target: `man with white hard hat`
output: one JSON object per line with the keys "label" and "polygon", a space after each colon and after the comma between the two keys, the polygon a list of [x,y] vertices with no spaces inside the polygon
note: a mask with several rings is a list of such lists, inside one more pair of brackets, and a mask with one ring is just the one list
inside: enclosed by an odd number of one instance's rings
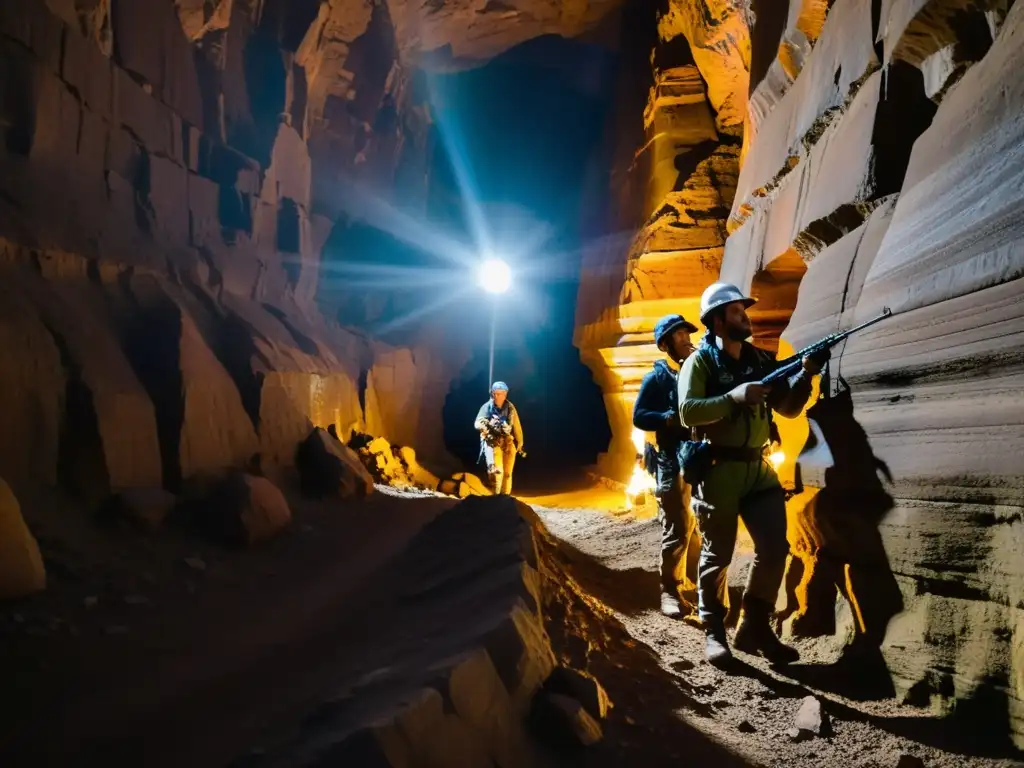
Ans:
{"label": "man with white hard hat", "polygon": [[746,310],[757,301],[744,295],[735,285],[719,282],[707,287],[701,298],[701,321],[707,330],[696,351],[685,361],[678,378],[678,399],[681,424],[694,429],[707,442],[710,461],[693,488],[692,506],[703,540],[698,573],[699,615],[706,632],[706,656],[712,664],[726,667],[732,658],[724,626],[728,602],[726,573],[735,548],[738,521],[741,517],[754,542],[755,556],[743,596],[741,619],[732,644],[737,650],[766,657],[771,663],[792,663],[798,659],[797,651],[781,642],[771,627],[771,619],[784,572],[788,550],[785,496],[778,478],[766,455],[773,428],[773,411],[792,419],[800,414],[810,395],[812,377],[821,371],[829,353],[803,359],[803,369],[785,382],[766,387],[758,382],[777,367],[775,356],[749,343],[752,327]]}

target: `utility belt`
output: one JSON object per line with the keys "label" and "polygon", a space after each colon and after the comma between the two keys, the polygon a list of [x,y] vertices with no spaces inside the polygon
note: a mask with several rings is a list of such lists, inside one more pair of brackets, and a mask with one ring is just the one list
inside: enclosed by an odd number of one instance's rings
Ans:
{"label": "utility belt", "polygon": [[692,487],[704,482],[712,466],[718,462],[729,461],[752,463],[761,461],[764,455],[764,447],[758,448],[715,445],[705,440],[690,440],[682,443],[679,450],[680,465],[684,481]]}
{"label": "utility belt", "polygon": [[710,453],[713,460],[718,461],[753,462],[758,462],[764,456],[764,448],[736,447],[709,444]]}

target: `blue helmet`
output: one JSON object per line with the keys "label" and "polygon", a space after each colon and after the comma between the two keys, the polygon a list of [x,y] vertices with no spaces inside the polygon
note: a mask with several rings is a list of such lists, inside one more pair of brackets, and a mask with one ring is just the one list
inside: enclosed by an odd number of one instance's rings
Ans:
{"label": "blue helmet", "polygon": [[659,319],[655,326],[654,335],[656,344],[660,345],[664,339],[676,330],[680,328],[684,328],[691,333],[696,333],[699,329],[691,323],[685,320],[682,315],[676,314],[670,314]]}
{"label": "blue helmet", "polygon": [[497,381],[492,384],[491,389],[491,393],[498,391],[503,391],[507,392],[509,389],[508,385],[502,381]]}

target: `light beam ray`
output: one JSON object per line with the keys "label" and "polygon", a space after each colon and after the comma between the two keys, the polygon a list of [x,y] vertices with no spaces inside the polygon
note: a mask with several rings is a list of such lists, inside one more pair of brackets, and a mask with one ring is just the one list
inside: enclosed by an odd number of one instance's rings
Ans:
{"label": "light beam ray", "polygon": [[456,119],[450,119],[444,107],[443,95],[439,92],[436,78],[428,73],[426,80],[429,101],[437,129],[453,169],[460,195],[472,234],[480,251],[486,253],[490,252],[493,246],[479,201],[480,197],[472,172],[467,160],[466,142],[460,126]]}
{"label": "light beam ray", "polygon": [[459,289],[441,295],[437,300],[424,305],[375,329],[375,334],[381,336],[399,329],[410,323],[436,311],[449,304],[465,296],[472,288],[465,286]]}
{"label": "light beam ray", "polygon": [[403,242],[419,250],[464,267],[471,267],[478,260],[472,248],[427,223],[393,206],[350,178],[346,183],[338,184],[343,190],[340,194],[341,206],[352,218],[361,220]]}
{"label": "light beam ray", "polygon": [[404,287],[417,288],[450,284],[458,279],[459,273],[451,269],[379,264],[356,263],[324,264],[320,271],[343,281],[346,287],[360,286],[381,288],[391,290]]}

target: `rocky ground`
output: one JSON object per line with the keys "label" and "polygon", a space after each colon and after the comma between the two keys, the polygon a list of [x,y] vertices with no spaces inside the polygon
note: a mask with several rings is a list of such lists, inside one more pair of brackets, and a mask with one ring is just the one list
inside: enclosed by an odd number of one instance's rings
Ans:
{"label": "rocky ground", "polygon": [[[463,631],[464,608],[450,610],[422,581],[423,558],[409,551],[423,529],[458,500],[423,492],[402,493],[381,487],[380,492],[360,501],[325,504],[290,499],[296,522],[283,536],[253,548],[233,551],[205,543],[187,531],[169,529],[156,534],[98,527],[54,503],[48,518],[34,522],[51,577],[47,592],[0,608],[0,672],[5,719],[0,720],[0,761],[5,765],[73,765],[98,757],[110,765],[226,765],[304,722],[316,722],[337,694],[410,668],[411,660],[431,644],[442,647]],[[657,524],[576,505],[572,494],[533,499],[549,531],[538,540],[544,614],[553,649],[562,663],[591,672],[603,683],[613,703],[602,741],[586,750],[567,749],[559,765],[872,766],[985,767],[1023,765],[992,744],[970,745],[970,737],[922,712],[884,702],[856,701],[812,683],[822,655],[804,647],[807,663],[783,675],[756,663],[730,678],[701,661],[701,633],[655,612]],[[822,704],[826,722],[821,736],[790,738],[796,712],[809,694]],[[462,525],[436,528],[429,547],[435,564],[458,558]],[[486,610],[484,574],[470,575],[469,603],[475,616]],[[583,501],[607,506],[608,492]],[[461,569],[478,567],[462,558]],[[410,685],[422,683],[409,671]]]}
{"label": "rocky ground", "polygon": [[[594,765],[671,765],[750,765],[780,767],[858,766],[868,768],[923,766],[930,768],[992,768],[1024,765],[1010,748],[973,738],[969,727],[943,721],[920,709],[895,704],[892,699],[871,700],[878,681],[845,679],[828,666],[836,660],[835,652],[809,642],[800,646],[802,662],[782,672],[747,656],[738,674],[726,675],[704,662],[702,631],[663,616],[657,611],[658,577],[655,569],[660,535],[659,523],[587,508],[588,500],[562,496],[561,507],[534,506],[550,531],[552,556],[568,587],[558,600],[575,607],[576,616],[589,617],[566,623],[565,632],[553,631],[553,639],[563,653],[581,666],[580,658],[587,658],[589,670],[603,682],[616,706],[607,726],[607,740],[594,754]],[[805,732],[795,738],[788,733],[808,695],[819,703],[825,723],[820,737]]]}

